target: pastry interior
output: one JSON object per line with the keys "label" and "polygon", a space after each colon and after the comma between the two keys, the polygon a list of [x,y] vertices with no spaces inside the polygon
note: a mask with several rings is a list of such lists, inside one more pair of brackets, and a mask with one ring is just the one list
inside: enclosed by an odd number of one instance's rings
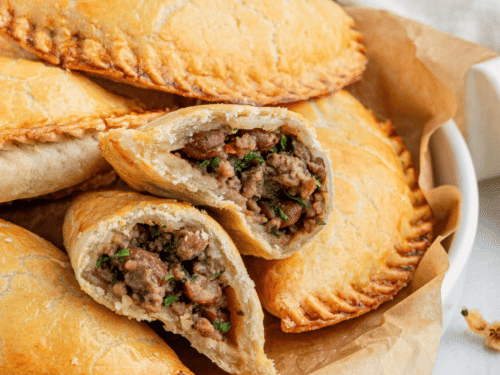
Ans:
{"label": "pastry interior", "polygon": [[287,245],[297,234],[305,232],[311,233],[317,225],[324,225],[326,181],[325,161],[319,157],[313,157],[304,144],[298,141],[296,136],[286,132],[286,125],[269,132],[258,128],[249,130],[233,128],[227,125],[222,125],[216,129],[194,133],[184,146],[172,153],[187,161],[203,175],[215,178],[221,194],[241,207],[249,224],[261,224],[267,234],[278,237],[280,245]]}
{"label": "pastry interior", "polygon": [[130,231],[114,234],[109,242],[103,245],[94,264],[87,268],[82,275],[88,282],[103,289],[111,297],[122,301],[125,306],[132,305],[143,309],[148,313],[157,313],[175,317],[182,322],[183,328],[196,330],[204,337],[208,337],[218,341],[227,341],[228,332],[231,327],[231,318],[228,297],[230,290],[225,272],[225,262],[221,255],[218,242],[213,240],[197,223],[167,225],[150,220],[143,223],[136,223]]}

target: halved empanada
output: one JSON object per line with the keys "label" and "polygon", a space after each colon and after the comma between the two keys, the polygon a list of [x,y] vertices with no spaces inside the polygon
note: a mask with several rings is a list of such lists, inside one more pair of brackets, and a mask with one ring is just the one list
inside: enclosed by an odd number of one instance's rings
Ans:
{"label": "halved empanada", "polygon": [[309,240],[323,228],[331,210],[332,198],[332,179],[327,155],[321,149],[315,135],[314,128],[301,116],[282,108],[257,107],[223,104],[184,108],[164,116],[137,129],[114,129],[100,138],[100,148],[103,155],[125,182],[137,190],[150,192],[154,195],[173,198],[204,206],[223,226],[235,242],[241,253],[270,258],[283,258],[297,251]]}
{"label": "halved empanada", "polygon": [[360,78],[366,62],[360,34],[353,29],[353,20],[332,0],[303,0],[244,2],[233,0],[216,0],[209,3],[202,0],[181,1],[173,0],[110,0],[106,1],[92,0],[35,0],[0,0],[0,33],[51,63],[66,68],[91,72],[144,87],[153,88],[200,99],[248,104],[267,104],[300,100],[332,92]]}
{"label": "halved empanada", "polygon": [[[139,100],[128,99],[111,93],[82,75],[47,65],[40,61],[26,59],[3,40],[0,49],[0,141],[0,174],[3,176],[0,183],[0,202],[39,196],[71,187],[110,171],[111,167],[102,157],[97,147],[97,137],[98,133],[114,127],[136,127],[167,112],[168,108],[156,111],[147,111],[146,106]],[[169,104],[175,105],[173,99]]]}
{"label": "halved empanada", "polygon": [[110,311],[97,303],[80,290],[68,258],[63,252],[47,241],[16,225],[0,220],[0,310],[0,373],[29,375],[52,374],[78,375],[85,374],[115,375],[128,374],[188,375],[192,373],[181,362],[173,350],[150,328],[144,323],[133,322]]}
{"label": "halved empanada", "polygon": [[282,330],[289,332],[298,332],[316,329],[358,316],[371,310],[393,297],[411,278],[420,260],[432,241],[433,215],[418,185],[410,154],[400,138],[396,136],[390,122],[380,122],[353,97],[345,91],[327,97],[295,105],[291,109],[303,114],[314,124],[321,144],[328,151],[334,178],[334,208],[326,228],[299,252],[286,259],[275,261],[267,261],[252,257],[245,258],[250,275],[254,279],[263,307],[275,316],[280,317]]}
{"label": "halved empanada", "polygon": [[131,193],[111,191],[83,194],[74,201],[67,212],[63,228],[64,242],[81,288],[97,301],[116,312],[138,320],[161,320],[166,330],[185,336],[196,349],[208,357],[226,371],[239,374],[275,374],[274,367],[263,351],[264,341],[263,312],[252,281],[248,275],[239,253],[229,237],[213,219],[188,204]]}

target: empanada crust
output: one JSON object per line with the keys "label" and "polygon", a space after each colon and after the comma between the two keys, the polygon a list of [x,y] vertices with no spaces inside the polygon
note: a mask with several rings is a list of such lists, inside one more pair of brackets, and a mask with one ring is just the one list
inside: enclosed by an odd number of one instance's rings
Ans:
{"label": "empanada crust", "polygon": [[335,91],[360,78],[366,62],[360,34],[353,29],[355,23],[335,2],[327,0],[280,0],[269,2],[226,0],[217,0],[208,4],[202,0],[177,1],[173,0],[72,1],[64,0],[0,0],[0,33],[46,61],[65,68],[90,72],[141,86],[206,100],[261,105],[302,100]]}
{"label": "empanada crust", "polygon": [[287,332],[301,332],[322,328],[360,315],[374,309],[391,298],[409,282],[420,260],[432,241],[433,215],[418,185],[410,154],[399,137],[395,133],[390,121],[380,122],[353,97],[344,90],[327,97],[298,104],[289,108],[303,114],[314,124],[323,148],[328,149],[334,176],[334,209],[326,228],[299,252],[286,259],[270,261],[247,257],[246,262],[250,274],[256,283],[258,293],[264,308],[281,319],[281,328]]}

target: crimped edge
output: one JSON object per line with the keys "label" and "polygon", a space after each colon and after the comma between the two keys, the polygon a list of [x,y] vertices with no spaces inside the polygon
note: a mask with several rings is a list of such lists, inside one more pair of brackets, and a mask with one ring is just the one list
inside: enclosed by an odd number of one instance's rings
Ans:
{"label": "crimped edge", "polygon": [[409,220],[412,227],[412,233],[407,237],[404,245],[396,249],[398,256],[396,260],[392,258],[392,263],[388,263],[378,274],[372,275],[368,284],[361,289],[351,284],[348,290],[343,290],[341,294],[310,294],[296,307],[292,309],[283,305],[280,309],[281,329],[285,332],[296,333],[314,330],[333,325],[345,320],[354,318],[375,309],[384,302],[392,299],[399,291],[405,287],[412,278],[421,259],[433,241],[433,228],[435,221],[433,214],[418,183],[418,176],[411,159],[411,155],[403,141],[397,134],[390,120],[380,121],[376,119],[381,129],[388,137],[394,150],[399,158],[406,182],[410,189],[410,197],[414,212],[413,217]]}
{"label": "crimped edge", "polygon": [[[42,29],[26,18],[16,18],[14,12],[6,0],[0,4],[0,34],[51,64],[64,68],[83,71],[146,88],[150,88],[204,100],[253,105],[260,106],[299,101],[332,93],[360,79],[367,62],[365,47],[361,44],[362,36],[355,28],[353,19],[346,14],[350,35],[351,45],[342,56],[327,64],[314,67],[315,79],[301,81],[290,75],[281,73],[273,80],[257,81],[251,77],[245,77],[233,87],[228,86],[224,80],[214,77],[219,83],[219,89],[215,88],[212,81],[208,81],[202,76],[196,76],[195,83],[185,80],[179,81],[169,70],[157,67],[149,60],[157,56],[152,45],[145,46],[150,51],[145,57],[137,56],[125,40],[121,40],[116,48],[123,52],[119,55],[132,56],[135,64],[130,63],[129,59],[117,59],[117,54],[113,52],[114,46],[105,47],[100,41],[71,34],[68,29],[63,28],[57,32],[57,45],[54,41],[54,31]],[[257,87],[267,92],[257,92],[252,88]]]}

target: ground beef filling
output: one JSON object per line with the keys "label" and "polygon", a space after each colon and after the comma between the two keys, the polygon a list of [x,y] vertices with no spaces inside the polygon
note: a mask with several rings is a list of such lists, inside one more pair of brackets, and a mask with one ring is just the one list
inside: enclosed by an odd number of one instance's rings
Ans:
{"label": "ground beef filling", "polygon": [[185,227],[170,233],[161,225],[136,224],[128,236],[120,234],[115,235],[111,242],[103,251],[97,262],[92,277],[102,284],[108,285],[112,293],[118,297],[128,295],[136,303],[150,312],[157,312],[163,309],[170,309],[184,321],[191,322],[191,326],[203,335],[220,341],[224,339],[224,334],[230,327],[230,317],[226,292],[227,282],[223,274],[225,269],[222,260],[211,257],[209,252],[210,244],[208,235],[199,228]]}
{"label": "ground beef filling", "polygon": [[228,126],[224,126],[219,129],[196,133],[182,149],[176,151],[177,155],[189,161],[204,174],[208,174],[217,179],[226,199],[230,199],[242,207],[249,221],[264,225],[267,232],[279,238],[282,244],[288,243],[296,233],[303,231],[310,232],[318,225],[322,225],[325,211],[324,197],[326,176],[324,159],[318,157],[314,158],[303,144],[297,141],[296,136],[284,134],[281,129],[270,132],[259,129],[245,130],[232,129]]}

